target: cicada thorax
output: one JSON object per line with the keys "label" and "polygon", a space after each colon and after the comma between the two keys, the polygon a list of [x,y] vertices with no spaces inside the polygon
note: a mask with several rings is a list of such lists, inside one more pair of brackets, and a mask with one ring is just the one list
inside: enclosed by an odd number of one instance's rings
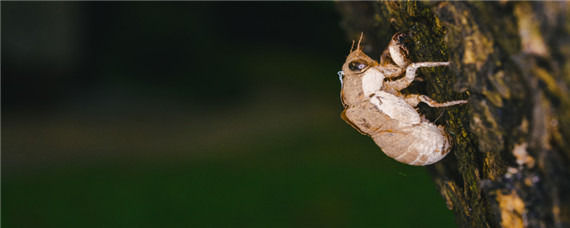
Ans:
{"label": "cicada thorax", "polygon": [[344,105],[348,106],[360,103],[361,102],[366,99],[362,91],[361,75],[355,75],[352,73],[345,71],[344,70],[345,74],[342,87],[341,99]]}
{"label": "cicada thorax", "polygon": [[378,132],[388,131],[392,129],[397,129],[401,125],[400,121],[392,118],[385,113],[381,111],[373,104],[369,100],[365,100],[361,102],[350,106],[346,108],[344,114],[349,121],[351,125],[364,134],[371,135],[375,134]]}

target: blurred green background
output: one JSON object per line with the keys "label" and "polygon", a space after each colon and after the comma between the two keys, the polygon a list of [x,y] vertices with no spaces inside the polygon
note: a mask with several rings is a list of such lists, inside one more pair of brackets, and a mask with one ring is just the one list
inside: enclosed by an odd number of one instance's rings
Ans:
{"label": "blurred green background", "polygon": [[340,18],[331,2],[1,2],[2,60],[2,227],[455,227],[453,213],[447,209],[425,168],[402,165],[385,156],[370,138],[361,135],[340,119],[339,81],[336,72],[340,70],[351,44],[340,26]]}

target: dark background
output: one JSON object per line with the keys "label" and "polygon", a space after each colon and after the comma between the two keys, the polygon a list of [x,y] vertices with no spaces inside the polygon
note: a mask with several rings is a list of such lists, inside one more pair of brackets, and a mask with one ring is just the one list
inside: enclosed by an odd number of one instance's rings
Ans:
{"label": "dark background", "polygon": [[400,164],[385,156],[370,138],[360,135],[339,117],[342,108],[339,98],[340,85],[336,72],[340,70],[351,44],[340,26],[340,18],[331,2],[47,2],[1,2],[2,58],[2,227],[393,227],[454,227],[453,213],[447,209],[425,168]]}

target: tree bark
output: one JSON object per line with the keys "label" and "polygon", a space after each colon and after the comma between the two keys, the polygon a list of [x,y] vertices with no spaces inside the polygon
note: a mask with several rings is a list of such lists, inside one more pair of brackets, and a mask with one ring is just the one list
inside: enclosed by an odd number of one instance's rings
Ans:
{"label": "tree bark", "polygon": [[424,82],[419,84],[416,89],[441,102],[469,98],[469,106],[447,108],[431,113],[424,107],[419,108],[432,120],[437,119],[436,124],[443,125],[453,138],[454,148],[449,156],[437,164],[428,167],[442,196],[446,200],[448,208],[454,210],[459,227],[570,227],[570,13],[567,2],[502,2],[338,2],[336,6],[343,18],[341,25],[346,31],[350,40],[357,40],[362,31],[364,37],[362,42],[365,53],[378,58],[393,34],[399,31],[409,31],[412,36],[411,58],[413,62],[430,61],[451,61],[449,69],[422,68],[419,74],[424,76]]}

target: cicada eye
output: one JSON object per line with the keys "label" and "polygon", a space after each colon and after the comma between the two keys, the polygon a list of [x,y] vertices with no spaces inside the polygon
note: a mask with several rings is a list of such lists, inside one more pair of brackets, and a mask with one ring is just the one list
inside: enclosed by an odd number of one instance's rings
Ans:
{"label": "cicada eye", "polygon": [[368,66],[368,64],[364,61],[360,60],[356,60],[349,63],[349,68],[351,71],[360,72],[367,68]]}

